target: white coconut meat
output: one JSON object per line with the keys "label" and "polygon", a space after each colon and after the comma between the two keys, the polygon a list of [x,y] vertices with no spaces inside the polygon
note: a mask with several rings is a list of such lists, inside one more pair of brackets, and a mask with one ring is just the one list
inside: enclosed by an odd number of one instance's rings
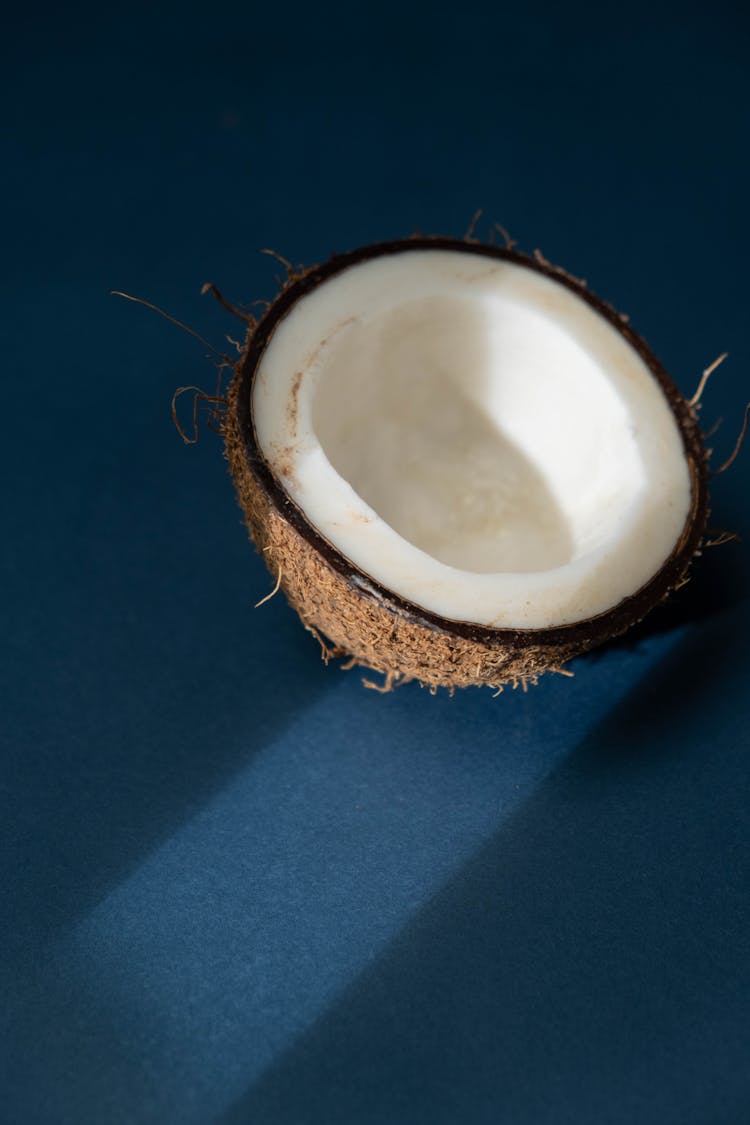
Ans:
{"label": "white coconut meat", "polygon": [[258,443],[272,471],[312,525],[361,571],[400,597],[444,618],[501,628],[544,629],[599,615],[634,593],[658,571],[681,537],[691,504],[691,481],[681,437],[664,392],[635,349],[595,308],[561,283],[520,264],[462,251],[414,250],[376,257],[333,275],[296,303],[272,332],[253,386],[252,410]]}

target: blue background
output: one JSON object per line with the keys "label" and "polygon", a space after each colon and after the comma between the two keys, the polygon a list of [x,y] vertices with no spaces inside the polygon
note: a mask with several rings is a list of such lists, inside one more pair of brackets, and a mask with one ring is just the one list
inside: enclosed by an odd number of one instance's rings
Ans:
{"label": "blue background", "polygon": [[[276,265],[257,251],[270,245],[299,263],[415,230],[461,236],[478,206],[482,238],[496,219],[628,313],[687,394],[719,351],[732,353],[704,394],[703,422],[725,419],[713,442],[718,461],[731,451],[748,391],[748,17],[742,4],[708,5],[291,5],[23,6],[6,19],[3,38],[3,365],[2,708],[0,1117],[4,1123],[405,1122],[738,1123],[750,1120],[748,547],[706,551],[688,588],[627,642],[574,662],[575,679],[548,676],[529,694],[467,691],[451,699],[409,686],[383,698],[362,688],[358,674],[328,667],[280,597],[252,610],[273,584],[246,539],[217,438],[186,450],[171,427],[168,399],[179,383],[213,383],[204,348],[145,310],[108,296],[114,287],[157,301],[222,346],[239,326],[198,289],[211,279],[239,302],[274,295]],[[748,534],[749,450],[714,484],[712,525]]]}

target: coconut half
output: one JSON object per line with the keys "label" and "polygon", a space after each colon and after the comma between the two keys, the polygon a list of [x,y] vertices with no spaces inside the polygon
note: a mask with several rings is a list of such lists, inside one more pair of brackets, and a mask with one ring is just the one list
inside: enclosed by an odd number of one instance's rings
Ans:
{"label": "coconut half", "polygon": [[413,678],[432,686],[524,682],[634,625],[682,580],[703,535],[707,510],[706,459],[694,408],[681,396],[649,349],[620,316],[565,272],[510,250],[441,238],[415,238],[356,250],[292,278],[251,333],[231,386],[224,430],[229,461],[249,530],[301,620],[333,651],[384,674],[386,685]]}

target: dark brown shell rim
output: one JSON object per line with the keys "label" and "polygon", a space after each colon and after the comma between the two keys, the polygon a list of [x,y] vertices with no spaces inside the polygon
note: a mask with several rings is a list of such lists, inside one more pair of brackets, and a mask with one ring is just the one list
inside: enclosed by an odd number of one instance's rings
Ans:
{"label": "dark brown shell rim", "polygon": [[[368,600],[389,608],[393,613],[433,629],[486,645],[543,646],[593,645],[622,632],[641,619],[675,587],[699,548],[707,516],[707,460],[694,409],[687,403],[647,344],[613,308],[589,290],[582,282],[549,263],[511,249],[444,237],[415,236],[407,239],[378,243],[340,254],[292,279],[279,293],[250,335],[246,350],[239,364],[237,406],[238,421],[248,467],[277,511],[331,567]],[[359,568],[318,532],[274,475],[259,446],[251,412],[253,382],[263,353],[277,325],[297,302],[326,280],[350,267],[378,257],[416,250],[449,250],[509,261],[543,274],[576,293],[610,323],[635,349],[659,384],[677,421],[691,475],[693,502],[679,541],[663,565],[643,587],[600,615],[548,629],[500,629],[442,617],[396,595]]]}

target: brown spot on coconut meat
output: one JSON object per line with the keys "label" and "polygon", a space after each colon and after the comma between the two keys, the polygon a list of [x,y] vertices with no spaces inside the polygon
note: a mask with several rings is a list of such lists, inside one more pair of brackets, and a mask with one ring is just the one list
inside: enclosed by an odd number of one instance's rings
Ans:
{"label": "brown spot on coconut meat", "polygon": [[297,479],[294,467],[295,450],[293,445],[289,444],[278,450],[275,455],[277,467],[280,476],[287,480],[291,484],[297,483]]}
{"label": "brown spot on coconut meat", "polygon": [[298,399],[299,391],[303,375],[302,371],[298,371],[295,375],[292,385],[288,404],[286,409],[289,428],[290,433],[292,437],[296,436],[297,431],[298,413]]}

